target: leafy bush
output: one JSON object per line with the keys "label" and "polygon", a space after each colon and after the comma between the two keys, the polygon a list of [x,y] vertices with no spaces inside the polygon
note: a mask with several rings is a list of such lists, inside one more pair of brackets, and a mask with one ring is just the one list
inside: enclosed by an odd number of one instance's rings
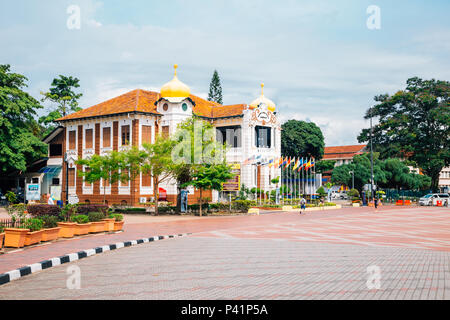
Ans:
{"label": "leafy bush", "polygon": [[360,199],[360,195],[358,190],[356,189],[352,189],[348,192],[348,196],[354,200],[358,200]]}
{"label": "leafy bush", "polygon": [[23,221],[26,216],[25,209],[26,209],[26,205],[24,204],[15,204],[7,207],[7,210],[8,214],[11,218],[13,225],[17,222]]}
{"label": "leafy bush", "polygon": [[159,214],[160,213],[170,213],[168,214],[176,212],[176,206],[160,206],[162,207],[158,207]]}
{"label": "leafy bush", "polygon": [[4,228],[2,224],[0,224],[0,233],[3,233],[4,232]]}
{"label": "leafy bush", "polygon": [[43,227],[43,220],[38,218],[29,218],[24,221],[23,228],[26,229],[30,229],[31,232],[38,231],[42,229]]}
{"label": "leafy bush", "polygon": [[9,203],[13,203],[11,204],[17,203],[17,197],[16,195],[13,191],[9,190],[11,191],[7,191],[5,195]]}
{"label": "leafy bush", "polygon": [[67,222],[71,221],[71,217],[76,214],[77,206],[76,204],[66,204],[62,209],[60,215],[60,219],[63,221]]}
{"label": "leafy bush", "polygon": [[43,216],[41,216],[41,218],[43,221],[43,227],[46,228],[53,228],[57,227],[58,218],[57,216],[45,215]]}
{"label": "leafy bush", "polygon": [[50,216],[54,216],[58,217],[59,216],[61,212],[61,208],[56,205],[42,204],[32,204],[34,205],[29,205],[27,206],[27,210],[30,215],[34,217]]}
{"label": "leafy bush", "polygon": [[91,212],[96,212],[100,211],[104,214],[106,215],[106,212],[107,214],[109,208],[108,205],[102,204],[78,204],[77,207],[76,213],[80,215],[86,215]]}
{"label": "leafy bush", "polygon": [[249,208],[253,205],[254,201],[246,200],[237,200],[233,202],[232,203],[232,210],[235,210],[241,212],[247,212]]}
{"label": "leafy bush", "polygon": [[90,218],[86,215],[74,215],[76,216],[72,216],[71,219],[72,221],[77,223],[80,224],[85,224],[89,223]]}
{"label": "leafy bush", "polygon": [[111,214],[110,213],[109,218],[115,218],[115,222],[116,221],[118,222],[123,220],[123,215],[121,214]]}
{"label": "leafy bush", "polygon": [[88,215],[88,220],[91,222],[96,222],[100,221],[105,217],[103,213],[101,212],[89,212]]}

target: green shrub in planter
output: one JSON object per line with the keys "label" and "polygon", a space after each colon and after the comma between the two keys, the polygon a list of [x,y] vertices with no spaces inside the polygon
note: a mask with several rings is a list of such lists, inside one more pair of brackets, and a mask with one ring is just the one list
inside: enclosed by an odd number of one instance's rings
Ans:
{"label": "green shrub in planter", "polygon": [[4,232],[4,228],[3,225],[0,224],[0,233],[3,233]]}
{"label": "green shrub in planter", "polygon": [[101,212],[89,212],[88,214],[88,218],[89,222],[97,222],[102,220],[103,218],[104,220],[104,214]]}
{"label": "green shrub in planter", "polygon": [[90,220],[88,216],[84,215],[74,215],[76,216],[72,216],[72,222],[75,222],[79,224],[85,224],[89,223]]}
{"label": "green shrub in planter", "polygon": [[54,228],[58,226],[57,223],[59,220],[57,216],[47,215],[45,215],[40,218],[43,220],[43,227],[48,229],[50,228]]}
{"label": "green shrub in planter", "polygon": [[90,212],[96,212],[100,211],[104,214],[107,214],[109,208],[108,205],[102,204],[78,204],[76,209],[76,213],[80,215],[85,215],[89,213]]}
{"label": "green shrub in planter", "polygon": [[42,229],[43,227],[43,220],[38,218],[31,218],[25,220],[23,226],[24,229],[30,229],[31,232],[38,231]]}
{"label": "green shrub in planter", "polygon": [[27,206],[27,210],[30,215],[34,217],[50,216],[54,216],[58,217],[59,216],[61,212],[61,208],[56,205],[42,204],[32,204],[34,205],[29,205]]}
{"label": "green shrub in planter", "polygon": [[123,215],[121,214],[111,214],[110,213],[109,218],[115,218],[115,221],[118,222],[123,220]]}

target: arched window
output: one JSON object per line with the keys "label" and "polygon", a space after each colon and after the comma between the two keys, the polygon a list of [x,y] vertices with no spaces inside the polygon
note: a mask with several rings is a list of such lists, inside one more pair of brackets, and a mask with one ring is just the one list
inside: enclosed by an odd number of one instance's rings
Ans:
{"label": "arched window", "polygon": [[163,111],[168,111],[168,105],[166,102],[163,106]]}

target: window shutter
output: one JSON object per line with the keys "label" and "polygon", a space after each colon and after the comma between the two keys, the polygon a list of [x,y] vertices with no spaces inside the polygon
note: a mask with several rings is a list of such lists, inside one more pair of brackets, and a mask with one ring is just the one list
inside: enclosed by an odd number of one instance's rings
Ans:
{"label": "window shutter", "polygon": [[109,147],[111,147],[111,129],[110,127],[107,127],[103,128],[103,146],[104,148]]}

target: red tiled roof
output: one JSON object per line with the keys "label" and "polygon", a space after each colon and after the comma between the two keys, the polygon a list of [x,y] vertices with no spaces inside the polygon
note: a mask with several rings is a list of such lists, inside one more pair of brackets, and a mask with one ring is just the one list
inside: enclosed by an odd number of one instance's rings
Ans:
{"label": "red tiled roof", "polygon": [[[56,121],[62,121],[85,118],[103,116],[131,112],[143,112],[156,114],[160,114],[156,109],[155,102],[160,99],[160,94],[156,92],[138,89],[129,92],[87,108],[61,118]],[[195,104],[192,112],[196,115],[211,118],[234,116],[241,115],[246,105],[243,104],[224,106],[218,103],[212,101],[208,101],[191,94],[189,98],[193,100]]]}
{"label": "red tiled roof", "polygon": [[337,146],[325,147],[324,152],[323,160],[338,159],[349,159],[353,158],[354,155],[364,153],[364,148],[368,145],[350,145],[346,146]]}

